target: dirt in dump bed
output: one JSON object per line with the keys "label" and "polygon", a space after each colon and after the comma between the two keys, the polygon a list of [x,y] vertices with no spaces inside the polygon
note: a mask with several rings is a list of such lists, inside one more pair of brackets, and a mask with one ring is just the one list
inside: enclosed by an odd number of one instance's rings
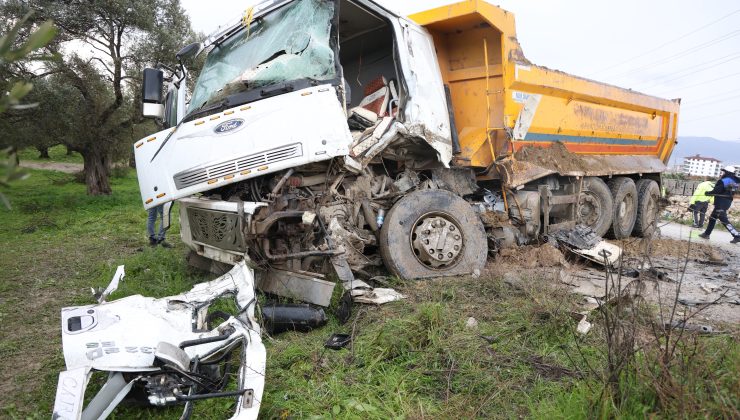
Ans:
{"label": "dirt in dump bed", "polygon": [[642,240],[637,240],[633,237],[628,240],[622,241],[609,241],[622,247],[626,256],[635,257],[643,255],[646,245],[649,246],[648,255],[655,257],[669,257],[684,258],[689,251],[689,258],[697,260],[713,262],[719,262],[723,261],[724,251],[703,243],[683,241],[672,239],[655,239],[647,243]]}
{"label": "dirt in dump bed", "polygon": [[563,143],[559,142],[555,142],[549,147],[526,146],[515,153],[515,159],[535,164],[544,168],[551,169],[558,172],[565,172],[584,171],[586,168],[586,164],[580,156],[569,151]]}

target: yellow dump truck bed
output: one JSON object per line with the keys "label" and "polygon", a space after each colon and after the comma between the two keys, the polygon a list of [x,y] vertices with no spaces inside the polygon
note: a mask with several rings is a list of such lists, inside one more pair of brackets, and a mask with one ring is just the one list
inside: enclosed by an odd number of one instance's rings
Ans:
{"label": "yellow dump truck bed", "polygon": [[524,56],[516,35],[514,15],[482,0],[469,0],[411,15],[411,19],[423,26],[432,34],[444,82],[449,86],[461,151],[457,158],[457,164],[485,168],[498,158],[523,153],[526,158],[531,147],[556,145],[563,153],[576,155],[577,164],[553,170],[562,174],[612,175],[619,173],[655,173],[664,171],[676,141],[677,121],[680,101],[662,99],[531,64]]}

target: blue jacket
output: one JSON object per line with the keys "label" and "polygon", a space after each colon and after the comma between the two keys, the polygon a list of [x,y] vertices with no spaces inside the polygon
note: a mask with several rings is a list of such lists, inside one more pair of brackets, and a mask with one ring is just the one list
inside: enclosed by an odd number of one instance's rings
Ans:
{"label": "blue jacket", "polygon": [[733,174],[728,174],[726,173],[715,185],[713,190],[706,193],[707,196],[715,196],[715,208],[727,210],[731,207],[733,200],[733,191],[737,191],[740,184],[740,179]]}

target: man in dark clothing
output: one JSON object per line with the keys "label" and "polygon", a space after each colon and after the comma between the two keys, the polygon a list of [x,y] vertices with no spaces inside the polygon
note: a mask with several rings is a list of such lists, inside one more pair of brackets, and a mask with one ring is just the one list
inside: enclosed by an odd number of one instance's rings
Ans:
{"label": "man in dark clothing", "polygon": [[732,165],[723,169],[720,178],[715,185],[713,190],[706,193],[707,196],[712,196],[715,198],[713,211],[710,216],[706,231],[698,236],[704,239],[708,239],[715,226],[717,220],[719,220],[733,236],[731,243],[740,243],[740,234],[728,220],[727,213],[733,202],[734,195],[738,193],[738,189],[740,186],[740,180],[735,174],[735,169]]}

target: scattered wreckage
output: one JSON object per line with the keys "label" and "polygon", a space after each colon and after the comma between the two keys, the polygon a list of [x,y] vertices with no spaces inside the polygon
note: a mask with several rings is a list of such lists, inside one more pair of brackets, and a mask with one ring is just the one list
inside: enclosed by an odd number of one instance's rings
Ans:
{"label": "scattered wreckage", "polygon": [[[154,406],[184,404],[183,418],[188,418],[194,403],[202,399],[231,397],[236,398],[234,419],[257,419],[265,381],[266,352],[262,343],[260,326],[255,317],[256,300],[253,271],[241,261],[232,270],[213,281],[199,284],[183,294],[157,299],[136,295],[105,303],[106,294],[102,294],[99,304],[62,309],[62,340],[67,371],[60,373],[53,413],[53,419],[105,419],[128,395],[133,394]],[[83,408],[85,392],[93,371],[109,372],[108,380],[93,399]],[[234,316],[208,310],[215,302],[224,297],[232,297],[239,313]],[[234,355],[239,362],[235,390],[226,390],[230,377],[229,368]],[[121,266],[106,291],[108,295],[113,292],[124,275]]]}
{"label": "scattered wreckage", "polygon": [[[388,272],[403,279],[476,274],[483,269],[488,257],[501,249],[536,242],[556,232],[582,224],[612,237],[649,236],[655,228],[660,179],[675,143],[679,102],[653,97],[533,65],[524,56],[518,43],[513,14],[480,0],[469,0],[402,18],[371,0],[268,0],[251,7],[239,21],[224,27],[203,42],[190,45],[178,52],[179,67],[145,69],[142,95],[144,116],[156,118],[164,129],[133,144],[144,208],[165,205],[168,217],[174,200],[179,203],[182,240],[191,250],[190,264],[219,273],[233,265],[239,273],[214,281],[236,286],[235,294],[252,298],[251,285],[266,292],[326,308],[338,284],[349,301],[380,303],[402,298],[396,291],[371,287],[370,279]],[[121,301],[64,312],[64,348],[69,370],[61,375],[58,404],[66,404],[67,385],[75,383],[69,413],[80,413],[81,390],[92,369],[116,372],[96,406],[112,407],[132,384],[147,383],[151,403],[168,403],[221,392],[193,381],[193,370],[220,357],[228,341],[255,353],[240,382],[239,409],[245,418],[256,414],[264,377],[248,376],[264,370],[264,353],[249,301],[238,302],[246,312],[214,328],[202,317],[213,292],[201,285],[188,295],[163,299],[131,298],[154,322],[138,336],[128,336],[115,325],[97,321],[145,322],[144,316],[130,319],[117,312]],[[201,53],[207,56],[195,86],[189,91],[187,64]],[[165,308],[177,326],[160,337],[156,332]],[[227,336],[232,339],[182,347],[183,343]],[[80,311],[94,311],[87,319]]]}

